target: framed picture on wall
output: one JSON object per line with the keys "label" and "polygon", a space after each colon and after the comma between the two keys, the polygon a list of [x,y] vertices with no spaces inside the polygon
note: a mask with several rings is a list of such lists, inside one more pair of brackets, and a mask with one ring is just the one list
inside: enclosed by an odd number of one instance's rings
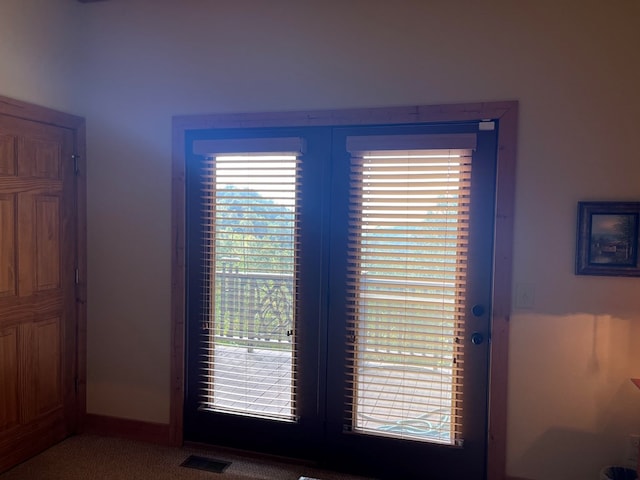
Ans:
{"label": "framed picture on wall", "polygon": [[639,252],[640,244],[639,232],[640,226],[640,202],[578,202],[578,211],[577,242],[576,257],[576,275],[640,276]]}

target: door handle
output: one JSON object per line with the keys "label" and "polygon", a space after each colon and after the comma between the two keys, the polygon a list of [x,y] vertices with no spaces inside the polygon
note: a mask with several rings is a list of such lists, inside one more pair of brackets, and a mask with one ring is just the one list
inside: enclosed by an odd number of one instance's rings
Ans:
{"label": "door handle", "polygon": [[474,317],[479,317],[485,314],[485,309],[483,305],[477,304],[472,307],[471,311]]}
{"label": "door handle", "polygon": [[478,345],[482,344],[484,340],[484,336],[479,332],[475,332],[470,336],[471,341],[474,345]]}

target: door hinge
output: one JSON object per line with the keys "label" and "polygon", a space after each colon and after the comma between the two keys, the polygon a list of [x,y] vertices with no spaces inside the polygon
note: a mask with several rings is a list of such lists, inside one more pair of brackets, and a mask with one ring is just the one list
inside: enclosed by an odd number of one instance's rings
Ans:
{"label": "door hinge", "polygon": [[78,285],[79,283],[79,269],[77,268],[76,267],[74,277],[74,281],[75,285]]}
{"label": "door hinge", "polygon": [[71,157],[74,163],[73,167],[74,169],[74,174],[76,174],[76,176],[79,172],[79,160],[80,156],[76,154],[73,154]]}

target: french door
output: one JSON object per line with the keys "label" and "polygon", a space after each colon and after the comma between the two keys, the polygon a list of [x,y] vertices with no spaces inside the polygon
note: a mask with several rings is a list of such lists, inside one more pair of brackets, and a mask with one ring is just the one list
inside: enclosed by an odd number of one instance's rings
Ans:
{"label": "french door", "polygon": [[474,124],[384,126],[222,129],[193,131],[187,139],[187,385],[185,409],[185,439],[313,459],[330,466],[386,478],[484,478],[487,432],[488,343],[492,277],[496,149],[496,131]]}

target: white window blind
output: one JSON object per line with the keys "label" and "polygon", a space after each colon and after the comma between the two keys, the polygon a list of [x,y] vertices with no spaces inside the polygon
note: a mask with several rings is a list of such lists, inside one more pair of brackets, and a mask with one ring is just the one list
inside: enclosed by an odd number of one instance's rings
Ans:
{"label": "white window blind", "polygon": [[455,150],[387,150],[352,152],[348,281],[349,287],[348,349],[351,402],[347,409],[346,425],[354,431],[448,444],[460,444],[462,440],[461,416],[463,405],[461,382],[464,369],[462,342],[464,335],[464,317],[471,164],[471,149]]}
{"label": "white window blind", "polygon": [[217,411],[289,421],[295,420],[296,379],[295,374],[296,357],[295,336],[296,313],[298,224],[299,152],[254,152],[246,153],[218,153],[207,159],[203,176],[204,280],[204,316],[202,324],[206,344],[201,408]]}

